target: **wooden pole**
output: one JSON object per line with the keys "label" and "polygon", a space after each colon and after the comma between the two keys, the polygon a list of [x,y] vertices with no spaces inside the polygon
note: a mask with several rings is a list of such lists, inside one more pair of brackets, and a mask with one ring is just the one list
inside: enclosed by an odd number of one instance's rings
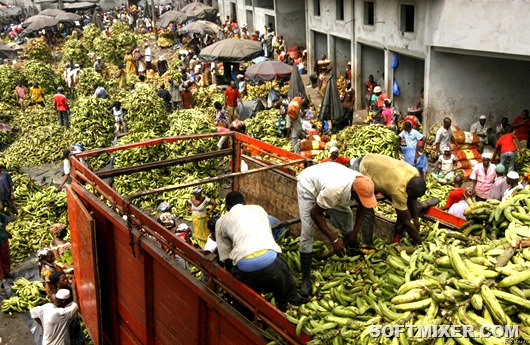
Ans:
{"label": "wooden pole", "polygon": [[158,40],[158,34],[156,26],[156,16],[155,9],[154,0],[151,0],[152,19],[152,28],[154,32],[155,36],[155,40]]}

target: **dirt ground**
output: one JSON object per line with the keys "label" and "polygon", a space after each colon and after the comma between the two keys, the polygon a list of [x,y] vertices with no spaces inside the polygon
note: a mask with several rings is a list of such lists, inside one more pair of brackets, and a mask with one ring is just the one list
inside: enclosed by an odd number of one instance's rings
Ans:
{"label": "dirt ground", "polygon": [[[29,345],[34,344],[33,340],[33,336],[30,330],[32,321],[28,312],[24,314],[14,313],[11,315],[0,312],[0,345]],[[23,262],[12,265],[12,272],[15,278],[24,277],[29,280],[40,280],[37,266],[36,257],[32,256]],[[13,280],[8,280],[4,289],[0,289],[0,301],[11,296],[12,293],[10,289]]]}

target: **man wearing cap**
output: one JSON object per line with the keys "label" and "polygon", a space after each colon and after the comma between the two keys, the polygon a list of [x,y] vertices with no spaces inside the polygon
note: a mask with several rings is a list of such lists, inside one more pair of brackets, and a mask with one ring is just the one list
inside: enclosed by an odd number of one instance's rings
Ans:
{"label": "man wearing cap", "polygon": [[[313,246],[314,226],[316,225],[329,240],[335,252],[339,257],[345,254],[344,242],[358,247],[357,235],[359,234],[367,209],[372,209],[377,203],[374,193],[374,184],[372,180],[358,172],[334,162],[308,167],[299,174],[297,186],[299,212],[301,221],[300,251],[302,276],[301,295],[306,298],[311,290],[311,283],[310,278]],[[324,212],[328,216],[331,224],[342,232],[344,241],[329,228],[325,219]],[[354,199],[358,202],[355,225],[354,227],[353,215],[350,205]]]}
{"label": "man wearing cap", "polygon": [[321,163],[330,162],[334,162],[343,165],[348,165],[350,161],[351,160],[345,157],[339,156],[339,152],[338,147],[334,146],[329,149],[330,155],[330,157],[326,158],[321,161]]}
{"label": "man wearing cap", "polygon": [[504,201],[508,199],[512,196],[515,191],[523,189],[523,187],[519,182],[519,174],[515,171],[509,171],[507,175],[507,183],[509,188],[504,192],[502,201]]}
{"label": "man wearing cap", "polygon": [[57,113],[58,113],[59,123],[62,126],[69,128],[68,115],[68,103],[66,97],[63,93],[63,89],[62,87],[58,87],[57,92],[58,93],[53,96],[53,98]]}
{"label": "man wearing cap", "polygon": [[242,194],[238,192],[229,192],[226,197],[226,208],[228,212],[215,223],[215,239],[220,262],[230,260],[232,265],[231,273],[257,293],[272,292],[279,310],[285,311],[288,303],[297,305],[300,300],[296,290],[296,282],[285,260],[281,256],[281,250],[274,240],[267,213],[260,205],[247,205]]}
{"label": "man wearing cap", "polygon": [[102,74],[103,67],[102,58],[103,57],[99,56],[96,59],[96,60],[93,65],[93,67],[96,72],[100,74]]}
{"label": "man wearing cap", "polygon": [[[52,298],[52,303],[47,303],[41,306],[36,307],[30,310],[31,318],[35,320],[43,328],[42,341],[42,345],[53,344],[70,344],[70,336],[69,325],[72,319],[77,317],[78,309],[76,289],[75,284],[71,284],[72,293],[67,289],[59,289],[56,293],[54,298]],[[73,302],[70,302],[71,294],[73,297]]]}
{"label": "man wearing cap", "polygon": [[484,145],[488,145],[489,141],[488,137],[491,132],[492,134],[492,128],[488,126],[486,126],[486,117],[485,115],[481,115],[478,122],[476,122],[471,125],[470,132],[476,134],[480,138],[479,149],[481,153],[484,149]]}
{"label": "man wearing cap", "polygon": [[[380,193],[387,197],[391,198],[393,207],[395,208],[397,215],[395,230],[394,242],[399,242],[404,228],[416,243],[421,244],[422,240],[419,232],[420,226],[418,217],[419,205],[418,199],[425,194],[426,188],[425,180],[420,176],[417,169],[405,162],[384,155],[376,154],[366,154],[366,155],[352,161],[352,169],[358,171],[364,175],[372,179],[375,186],[375,191]],[[363,228],[363,236],[371,244],[373,233],[373,227],[375,216],[374,210],[369,210],[366,215]]]}
{"label": "man wearing cap", "polygon": [[451,126],[452,120],[447,117],[443,119],[443,125],[437,130],[435,138],[436,154],[437,155],[444,152],[440,150],[446,147],[450,147],[450,144],[453,139],[452,131]]}
{"label": "man wearing cap", "polygon": [[490,199],[493,199],[501,201],[505,192],[509,188],[508,184],[506,180],[505,171],[505,166],[501,164],[497,164],[499,165],[496,165],[496,177],[493,184]]}
{"label": "man wearing cap", "polygon": [[516,153],[521,150],[521,146],[520,142],[514,133],[508,133],[498,137],[495,145],[495,149],[494,153],[492,157],[492,161],[495,161],[496,157],[500,154],[500,162],[504,167],[508,166],[508,172],[514,171],[514,167],[515,163]]}
{"label": "man wearing cap", "polygon": [[492,156],[490,153],[484,153],[482,156],[482,163],[476,164],[469,178],[473,181],[473,185],[471,193],[477,201],[484,201],[490,198],[493,184],[497,175],[495,165],[491,164],[491,160]]}

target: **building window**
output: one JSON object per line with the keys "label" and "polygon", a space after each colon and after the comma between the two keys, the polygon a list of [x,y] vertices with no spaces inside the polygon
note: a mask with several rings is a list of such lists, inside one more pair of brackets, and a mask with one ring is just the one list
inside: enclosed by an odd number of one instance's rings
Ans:
{"label": "building window", "polygon": [[401,20],[400,31],[403,32],[414,32],[415,12],[415,6],[413,5],[401,5]]}
{"label": "building window", "polygon": [[374,25],[375,19],[375,3],[372,1],[364,1],[364,25]]}
{"label": "building window", "polygon": [[320,0],[314,0],[313,3],[314,11],[314,15],[316,16],[320,16],[321,14]]}
{"label": "building window", "polygon": [[245,5],[248,6],[252,6],[252,0],[245,0]]}
{"label": "building window", "polygon": [[340,21],[343,21],[344,19],[344,0],[336,0],[336,19]]}

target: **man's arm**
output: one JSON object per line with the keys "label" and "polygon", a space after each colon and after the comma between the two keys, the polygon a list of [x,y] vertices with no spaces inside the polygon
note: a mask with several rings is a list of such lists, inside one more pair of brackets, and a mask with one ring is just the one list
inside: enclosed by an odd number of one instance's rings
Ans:
{"label": "man's arm", "polygon": [[515,148],[516,146],[516,151],[519,152],[523,149],[522,148],[521,144],[519,140],[516,136],[512,134],[514,140]]}
{"label": "man's arm", "polygon": [[[407,232],[412,238],[416,243],[420,244],[422,243],[422,239],[420,235],[419,234],[419,224],[412,224],[411,221],[412,217],[409,209],[403,210],[398,210],[396,209],[398,216],[403,223],[404,226]],[[417,214],[416,217],[417,219]]]}
{"label": "man's arm", "polygon": [[324,215],[324,209],[317,204],[316,204],[311,208],[310,213],[311,217],[317,226],[331,242],[335,253],[339,256],[344,256],[344,246],[341,238],[336,236],[333,232],[328,226],[325,220]]}

